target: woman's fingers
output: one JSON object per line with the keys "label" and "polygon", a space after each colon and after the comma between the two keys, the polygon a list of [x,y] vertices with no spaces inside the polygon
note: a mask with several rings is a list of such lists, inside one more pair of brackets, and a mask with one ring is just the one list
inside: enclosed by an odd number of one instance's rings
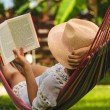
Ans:
{"label": "woman's fingers", "polygon": [[20,57],[20,53],[18,49],[14,48],[16,49],[13,49],[13,54],[14,52],[15,57]]}
{"label": "woman's fingers", "polygon": [[69,65],[72,66],[78,66],[80,64],[78,63],[70,63],[69,61]]}
{"label": "woman's fingers", "polygon": [[25,65],[23,64],[27,63],[27,61],[23,55],[22,57],[20,50],[16,49],[13,50],[15,57],[15,61],[21,65]]}
{"label": "woman's fingers", "polygon": [[68,59],[68,63],[69,65],[74,67],[79,65],[80,61],[79,59]]}
{"label": "woman's fingers", "polygon": [[67,57],[70,59],[78,59],[82,57],[78,55],[74,55],[72,54]]}
{"label": "woman's fingers", "polygon": [[73,55],[78,55],[83,56],[84,55],[89,51],[90,47],[90,46],[86,47],[85,47],[74,50],[72,52]]}
{"label": "woman's fingers", "polygon": [[71,66],[72,69],[76,69],[78,67],[79,63],[69,63],[68,62],[69,66]]}
{"label": "woman's fingers", "polygon": [[68,58],[68,63],[71,67],[75,68],[79,65],[80,61],[79,56],[75,56],[73,55]]}
{"label": "woman's fingers", "polygon": [[[71,67],[75,68],[79,65],[83,58],[86,53],[88,52],[89,48],[90,47],[85,47],[83,48],[82,48],[75,50],[72,51],[71,55],[68,56],[68,63]],[[88,56],[88,59],[90,59],[90,56]]]}
{"label": "woman's fingers", "polygon": [[70,59],[69,57],[68,62],[71,63],[78,63],[82,60],[80,59]]}
{"label": "woman's fingers", "polygon": [[72,53],[72,54],[68,56],[68,63],[71,67],[75,68],[80,64],[82,57],[78,55],[74,55],[74,53]]}
{"label": "woman's fingers", "polygon": [[20,53],[23,57],[24,55],[24,50],[21,46],[20,51]]}
{"label": "woman's fingers", "polygon": [[79,63],[80,62],[82,58],[80,56],[76,55],[69,55],[68,58],[68,62],[73,63]]}
{"label": "woman's fingers", "polygon": [[13,53],[14,53],[16,57],[24,56],[24,52],[23,48],[20,48],[19,50],[15,48],[14,50],[13,48]]}

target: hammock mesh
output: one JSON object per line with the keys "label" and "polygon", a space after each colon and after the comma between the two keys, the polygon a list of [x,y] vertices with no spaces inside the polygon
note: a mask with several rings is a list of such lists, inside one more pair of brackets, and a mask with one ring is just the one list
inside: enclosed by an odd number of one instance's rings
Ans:
{"label": "hammock mesh", "polygon": [[[77,71],[74,71],[66,85],[63,88],[60,92],[59,96],[57,100],[57,106],[51,109],[58,110],[66,110],[72,106],[76,103],[86,94],[102,79],[110,68],[110,9],[109,7],[105,15],[102,25],[100,27],[99,31],[98,31],[96,36],[91,47],[89,51],[76,70]],[[89,60],[87,59],[89,55],[90,56],[93,57]]]}

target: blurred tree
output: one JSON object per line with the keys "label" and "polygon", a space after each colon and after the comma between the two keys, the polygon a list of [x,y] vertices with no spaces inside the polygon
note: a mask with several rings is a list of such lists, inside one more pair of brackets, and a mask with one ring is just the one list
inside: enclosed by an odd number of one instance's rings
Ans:
{"label": "blurred tree", "polygon": [[87,9],[87,5],[86,0],[62,0],[59,6],[59,8],[57,14],[55,18],[55,23],[58,24],[68,20],[69,19],[73,17],[75,17],[79,15],[81,13],[89,11]]}
{"label": "blurred tree", "polygon": [[42,15],[46,15],[45,14],[54,16],[56,13],[57,8],[59,3],[59,0],[21,0],[23,1],[14,0],[14,5],[15,3],[14,8],[14,13],[15,15],[19,15],[23,14],[27,12],[30,12],[34,15],[36,15],[36,17],[41,17]]}
{"label": "blurred tree", "polygon": [[[11,12],[16,16],[16,15],[20,15],[25,13],[30,12],[37,17],[41,19],[44,15],[50,15],[54,18],[55,16],[55,24],[58,24],[68,20],[71,18],[75,17],[87,19],[91,20],[99,25],[101,24],[104,14],[107,8],[110,4],[110,0],[13,0],[14,4],[14,6]],[[4,9],[3,4],[0,3],[0,14],[5,15],[4,13]]]}
{"label": "blurred tree", "polygon": [[96,22],[99,26],[100,25],[103,19],[105,13],[107,9],[110,5],[110,0],[97,0],[98,4],[97,2],[98,12],[96,13],[98,13],[96,18]]}
{"label": "blurred tree", "polygon": [[88,9],[89,9],[91,16],[92,14],[92,19],[91,20],[97,24],[100,25],[101,24],[105,13],[110,4],[110,0],[88,0],[87,4],[88,2]]}
{"label": "blurred tree", "polygon": [[5,15],[4,14],[4,7],[3,3],[0,2],[0,24],[3,20]]}
{"label": "blurred tree", "polygon": [[4,8],[3,3],[0,2],[0,14],[1,16],[4,12]]}
{"label": "blurred tree", "polygon": [[13,8],[14,14],[18,14],[16,13],[21,14],[22,14],[26,12],[28,10],[29,0],[18,0],[20,1],[17,0],[12,1],[14,2],[14,7]]}
{"label": "blurred tree", "polygon": [[58,8],[57,14],[55,18],[55,23],[58,24],[68,20],[69,19],[75,17],[87,19],[91,20],[97,24],[99,25],[101,24],[105,13],[107,9],[110,4],[110,0],[69,0],[71,1],[67,0],[62,0],[60,3],[59,7]]}

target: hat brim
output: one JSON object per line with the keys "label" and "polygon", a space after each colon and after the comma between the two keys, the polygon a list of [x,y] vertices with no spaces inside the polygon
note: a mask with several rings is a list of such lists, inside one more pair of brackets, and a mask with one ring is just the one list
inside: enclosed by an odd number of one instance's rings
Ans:
{"label": "hat brim", "polygon": [[48,44],[49,48],[56,60],[66,68],[71,69],[73,68],[68,64],[68,55],[70,55],[70,53],[67,47],[67,46],[64,45],[62,41],[62,35],[64,31],[66,23],[62,23],[62,24],[56,26],[52,28],[50,32],[49,31],[48,40]]}

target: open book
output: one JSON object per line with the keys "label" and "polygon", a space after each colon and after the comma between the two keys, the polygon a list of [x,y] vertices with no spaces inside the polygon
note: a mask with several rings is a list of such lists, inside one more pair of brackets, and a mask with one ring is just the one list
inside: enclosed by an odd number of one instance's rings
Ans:
{"label": "open book", "polygon": [[14,53],[13,55],[13,50],[14,48],[18,48],[23,47],[25,53],[26,52],[27,52],[31,50],[39,47],[40,46],[38,40],[34,27],[31,17],[30,13],[22,15],[21,16],[15,17],[11,19],[6,20],[6,21],[0,24],[0,51],[4,65],[5,65],[10,62],[14,60],[15,58]]}

